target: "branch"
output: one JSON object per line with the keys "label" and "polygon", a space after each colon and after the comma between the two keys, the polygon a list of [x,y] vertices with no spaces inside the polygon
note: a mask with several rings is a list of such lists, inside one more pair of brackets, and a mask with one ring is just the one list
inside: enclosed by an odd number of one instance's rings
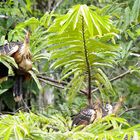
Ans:
{"label": "branch", "polygon": [[127,109],[119,115],[119,117],[123,115],[124,113],[135,110],[139,110],[140,108],[140,106],[134,106],[136,107],[129,108]]}
{"label": "branch", "polygon": [[[64,84],[65,86],[69,84],[68,83],[63,81],[59,81],[46,76],[38,75],[37,74],[38,79],[43,82],[53,86],[57,88],[58,88],[64,89],[64,87],[65,89]],[[88,95],[86,91],[82,90],[80,90],[80,94],[81,93],[87,96]]]}
{"label": "branch", "polygon": [[61,1],[57,2],[57,4],[53,7],[52,12],[54,12],[59,6],[63,1],[64,0],[59,0]]}
{"label": "branch", "polygon": [[140,54],[136,53],[130,53],[131,57],[132,56],[140,57]]}
{"label": "branch", "polygon": [[37,75],[37,77],[43,79],[57,84],[68,85],[68,83],[63,81],[59,81],[51,78],[47,76],[41,75]]}
{"label": "branch", "polygon": [[[128,74],[130,74],[131,71],[129,70],[125,72],[111,79],[110,78],[110,82],[112,82],[123,77]],[[99,89],[100,88],[96,88],[92,90],[92,93],[98,91]],[[102,84],[102,86],[103,86],[103,85]]]}
{"label": "branch", "polygon": [[[38,79],[43,82],[53,86],[57,88],[59,88],[64,89],[65,87],[64,86],[68,85],[68,83],[64,81],[59,81],[51,78],[45,75],[39,75],[41,74],[37,75]],[[130,72],[129,70],[111,79],[110,82],[114,81],[123,77],[128,74],[130,74],[131,70]],[[85,94],[83,95],[88,96],[88,93],[84,90],[80,90],[80,93]],[[92,90],[92,93],[98,91],[99,89],[100,88],[96,88]]]}
{"label": "branch", "polygon": [[10,18],[8,16],[4,15],[0,15],[0,18],[6,19]]}
{"label": "branch", "polygon": [[110,78],[110,82],[114,81],[123,77],[128,74],[130,74],[131,71],[129,70],[125,72],[111,79]]}
{"label": "branch", "polygon": [[57,84],[49,82],[48,80],[42,79],[38,77],[38,79],[44,83],[54,86],[54,87],[64,89],[64,86],[61,86]]}

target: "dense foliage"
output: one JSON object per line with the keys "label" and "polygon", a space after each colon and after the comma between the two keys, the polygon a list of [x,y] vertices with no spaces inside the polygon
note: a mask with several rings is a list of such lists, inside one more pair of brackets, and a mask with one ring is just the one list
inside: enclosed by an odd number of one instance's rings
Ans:
{"label": "dense foliage", "polygon": [[[27,31],[31,32],[30,39],[30,48],[32,55],[33,68],[29,72],[31,78],[24,82],[24,87],[25,95],[21,104],[14,101],[11,89],[14,83],[14,78],[15,74],[12,68],[18,68],[18,66],[13,58],[7,55],[0,53],[0,63],[4,64],[8,69],[8,77],[5,79],[0,79],[0,109],[1,113],[0,122],[0,138],[5,140],[31,139],[35,140],[56,139],[88,139],[101,140],[105,139],[109,140],[132,139],[136,140],[140,139],[140,116],[139,112],[140,106],[139,89],[140,91],[139,80],[140,73],[139,68],[140,46],[139,42],[140,30],[140,0],[116,0],[97,0],[93,1],[73,0],[72,1],[66,0],[46,0],[41,2],[37,0],[22,0],[18,1],[14,0],[8,0],[5,2],[0,2],[0,51],[6,42],[15,42],[19,41],[23,42]],[[71,129],[72,120],[72,116],[76,114],[88,104],[90,105],[96,101],[96,99],[100,99],[104,105],[107,102],[115,104],[121,95],[126,98],[117,116],[111,115],[105,117],[83,128],[79,126]]]}

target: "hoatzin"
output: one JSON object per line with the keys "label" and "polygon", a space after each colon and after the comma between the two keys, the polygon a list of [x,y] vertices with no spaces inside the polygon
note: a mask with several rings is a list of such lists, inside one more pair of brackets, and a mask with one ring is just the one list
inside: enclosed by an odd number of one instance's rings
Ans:
{"label": "hoatzin", "polygon": [[75,116],[72,123],[72,127],[75,126],[81,125],[85,126],[92,123],[97,121],[97,120],[110,114],[115,114],[115,116],[118,112],[120,108],[121,107],[124,100],[122,97],[121,97],[117,103],[116,102],[115,106],[112,105],[108,103],[104,105],[103,105],[99,99],[97,99],[95,103],[94,102],[93,106],[89,106],[78,113],[79,114]]}
{"label": "hoatzin", "polygon": [[85,126],[95,121],[96,121],[97,118],[101,118],[102,116],[102,112],[101,103],[98,99],[93,105],[90,105],[86,108],[80,111],[80,113],[74,117],[72,124],[72,128],[74,126],[80,125],[84,125]]}
{"label": "hoatzin", "polygon": [[[20,42],[11,42],[6,44],[1,47],[0,54],[7,55],[13,57],[18,66],[18,69],[14,68],[13,69],[13,70],[15,74],[14,79],[15,77],[15,81],[13,89],[13,95],[16,102],[17,102],[21,101],[23,93],[23,89],[22,84],[23,86],[23,79],[24,81],[26,77],[29,76],[28,71],[32,69],[32,66],[31,53],[29,49],[29,33],[28,31],[25,37],[24,43]],[[8,76],[8,68],[6,66],[1,63],[0,64],[0,78],[3,78],[4,76]]]}

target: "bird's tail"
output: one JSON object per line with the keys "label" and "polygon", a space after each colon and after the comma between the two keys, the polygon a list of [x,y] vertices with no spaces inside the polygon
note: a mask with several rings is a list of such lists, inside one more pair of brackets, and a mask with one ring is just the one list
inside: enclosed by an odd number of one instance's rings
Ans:
{"label": "bird's tail", "polygon": [[13,89],[13,94],[15,102],[20,102],[22,100],[23,92],[22,83],[23,85],[23,78],[20,74],[19,76],[16,76],[16,78]]}

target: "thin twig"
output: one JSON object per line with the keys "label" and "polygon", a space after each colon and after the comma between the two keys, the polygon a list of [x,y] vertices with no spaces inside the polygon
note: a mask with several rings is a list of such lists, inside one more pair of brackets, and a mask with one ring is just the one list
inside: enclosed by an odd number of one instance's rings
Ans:
{"label": "thin twig", "polygon": [[[56,84],[54,84],[56,83],[52,81],[50,82],[49,80],[43,79],[38,77],[40,81],[41,81],[47,84],[54,86],[54,87],[64,89],[64,86],[63,86]],[[52,82],[53,82],[53,83],[52,84]]]}
{"label": "thin twig", "polygon": [[112,82],[125,76],[126,75],[131,73],[131,71],[129,70],[125,72],[111,79],[110,78],[110,82]]}
{"label": "thin twig", "polygon": [[8,114],[13,115],[17,114],[13,112],[3,111],[0,113],[0,116],[6,115],[10,115]]}
{"label": "thin twig", "polygon": [[43,79],[54,83],[64,85],[68,85],[68,83],[64,81],[59,81],[51,78],[47,76],[42,75],[38,75],[36,76],[40,79]]}
{"label": "thin twig", "polygon": [[53,12],[58,8],[56,7],[60,7],[59,6],[63,1],[64,0],[59,0],[61,1],[58,1],[56,5],[53,7],[52,12]]}
{"label": "thin twig", "polygon": [[24,107],[22,106],[20,107],[16,110],[13,112],[15,113],[19,112],[21,110],[25,110],[26,109],[24,105]]}
{"label": "thin twig", "polygon": [[129,108],[127,109],[119,115],[119,117],[123,115],[124,113],[135,110],[140,110],[140,106],[134,106],[136,107]]}
{"label": "thin twig", "polygon": [[[129,70],[125,72],[111,79],[110,78],[110,82],[112,82],[121,78],[128,74],[130,74],[132,72]],[[92,94],[93,93],[99,90],[99,88],[96,88],[92,90]],[[102,84],[102,86],[103,86],[103,85]]]}
{"label": "thin twig", "polygon": [[140,57],[140,54],[134,53],[130,53],[131,57],[132,56]]}
{"label": "thin twig", "polygon": [[31,111],[28,106],[24,100],[25,99],[22,99],[23,105],[25,106],[25,110],[26,109],[30,112]]}
{"label": "thin twig", "polygon": [[[44,76],[46,77],[36,76],[40,79],[39,80],[50,85],[55,86],[53,87],[64,89],[65,88],[64,85],[66,86],[68,83],[63,81],[60,82],[49,77]],[[83,90],[80,90],[80,94],[81,93],[87,96],[87,92]],[[66,83],[67,83],[67,84],[66,85]],[[58,86],[58,84],[59,84],[59,85]]]}
{"label": "thin twig", "polygon": [[4,15],[0,15],[0,18],[6,19],[10,18],[8,16]]}

